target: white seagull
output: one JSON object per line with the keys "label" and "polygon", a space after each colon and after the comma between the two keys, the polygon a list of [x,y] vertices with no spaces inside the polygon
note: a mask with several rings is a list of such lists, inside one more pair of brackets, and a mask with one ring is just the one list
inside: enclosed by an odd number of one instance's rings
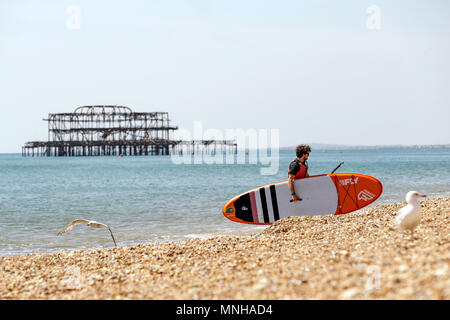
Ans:
{"label": "white seagull", "polygon": [[422,214],[420,202],[419,204],[420,199],[427,196],[416,191],[409,191],[406,196],[407,205],[398,211],[395,219],[395,223],[394,228],[401,230],[411,230],[411,236],[413,236],[414,229],[419,225]]}
{"label": "white seagull", "polygon": [[117,245],[112,232],[109,226],[105,224],[97,222],[97,221],[81,219],[78,219],[73,221],[69,224],[61,231],[58,234],[58,236],[73,228],[73,226],[74,226],[78,224],[88,224],[86,225],[92,228],[104,228],[108,229],[114,242],[116,247],[117,247]]}

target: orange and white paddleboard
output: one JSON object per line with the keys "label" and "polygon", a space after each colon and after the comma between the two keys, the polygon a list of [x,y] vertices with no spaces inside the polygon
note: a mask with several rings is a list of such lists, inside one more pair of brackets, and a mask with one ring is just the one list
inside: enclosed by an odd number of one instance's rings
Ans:
{"label": "orange and white paddleboard", "polygon": [[318,175],[295,180],[294,184],[295,192],[303,200],[291,202],[291,193],[289,189],[287,180],[255,188],[232,199],[224,206],[222,212],[229,219],[236,222],[252,224],[270,224],[282,218],[292,216],[335,215],[348,213],[362,208],[372,203],[380,197],[383,189],[380,181],[373,177],[366,175],[354,173],[336,173],[332,174]]}

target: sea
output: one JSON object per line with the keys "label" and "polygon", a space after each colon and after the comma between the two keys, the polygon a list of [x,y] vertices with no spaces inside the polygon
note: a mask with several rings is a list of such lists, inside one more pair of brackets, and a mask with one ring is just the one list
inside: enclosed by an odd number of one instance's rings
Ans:
{"label": "sea", "polygon": [[[50,253],[73,250],[112,248],[114,244],[107,229],[91,229],[84,225],[79,225],[60,236],[56,234],[73,220],[81,218],[101,222],[110,226],[118,246],[129,246],[154,242],[176,241],[221,236],[251,235],[268,227],[235,223],[225,218],[221,211],[226,202],[235,196],[255,187],[287,179],[287,169],[289,162],[295,158],[295,150],[280,150],[278,154],[272,153],[270,174],[261,169],[268,168],[268,162],[246,156],[245,161],[230,158],[214,162],[202,160],[201,155],[192,155],[200,158],[182,162],[171,156],[39,157],[24,157],[20,154],[0,154],[0,256],[22,255],[36,253]],[[450,148],[418,148],[392,148],[336,150],[314,149],[309,156],[310,175],[329,173],[341,162],[345,162],[336,172],[350,172],[371,175],[383,183],[383,194],[373,205],[404,201],[406,192],[416,190],[431,197],[450,197]]]}

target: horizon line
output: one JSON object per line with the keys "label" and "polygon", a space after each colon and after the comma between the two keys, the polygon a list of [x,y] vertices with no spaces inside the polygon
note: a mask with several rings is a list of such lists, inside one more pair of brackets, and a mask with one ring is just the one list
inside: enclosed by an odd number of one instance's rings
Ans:
{"label": "horizon line", "polygon": [[[357,149],[380,149],[387,148],[385,149],[392,148],[450,148],[450,143],[442,144],[419,144],[405,145],[401,144],[383,145],[384,144],[376,145],[355,145],[337,144],[315,143],[304,143],[314,147],[312,148],[317,148],[323,150],[334,150]],[[282,150],[295,150],[296,145],[292,145],[288,146],[281,146],[277,149]],[[0,152],[0,154],[21,154],[21,152]],[[238,145],[237,150],[254,150],[254,149],[242,148],[241,149]],[[260,150],[258,148],[255,150]]]}

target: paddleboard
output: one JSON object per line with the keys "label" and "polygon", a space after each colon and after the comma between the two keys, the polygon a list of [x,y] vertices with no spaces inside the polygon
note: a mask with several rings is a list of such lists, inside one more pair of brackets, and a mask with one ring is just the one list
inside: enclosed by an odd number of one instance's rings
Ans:
{"label": "paddleboard", "polygon": [[236,197],[227,202],[222,210],[225,217],[235,222],[254,224],[270,224],[280,219],[291,216],[336,215],[349,213],[362,208],[376,201],[382,193],[383,188],[381,182],[375,178],[367,175],[352,173],[335,173],[331,174],[317,175],[295,180],[294,185],[295,192],[303,200],[292,202],[287,180],[262,186],[251,190]]}

